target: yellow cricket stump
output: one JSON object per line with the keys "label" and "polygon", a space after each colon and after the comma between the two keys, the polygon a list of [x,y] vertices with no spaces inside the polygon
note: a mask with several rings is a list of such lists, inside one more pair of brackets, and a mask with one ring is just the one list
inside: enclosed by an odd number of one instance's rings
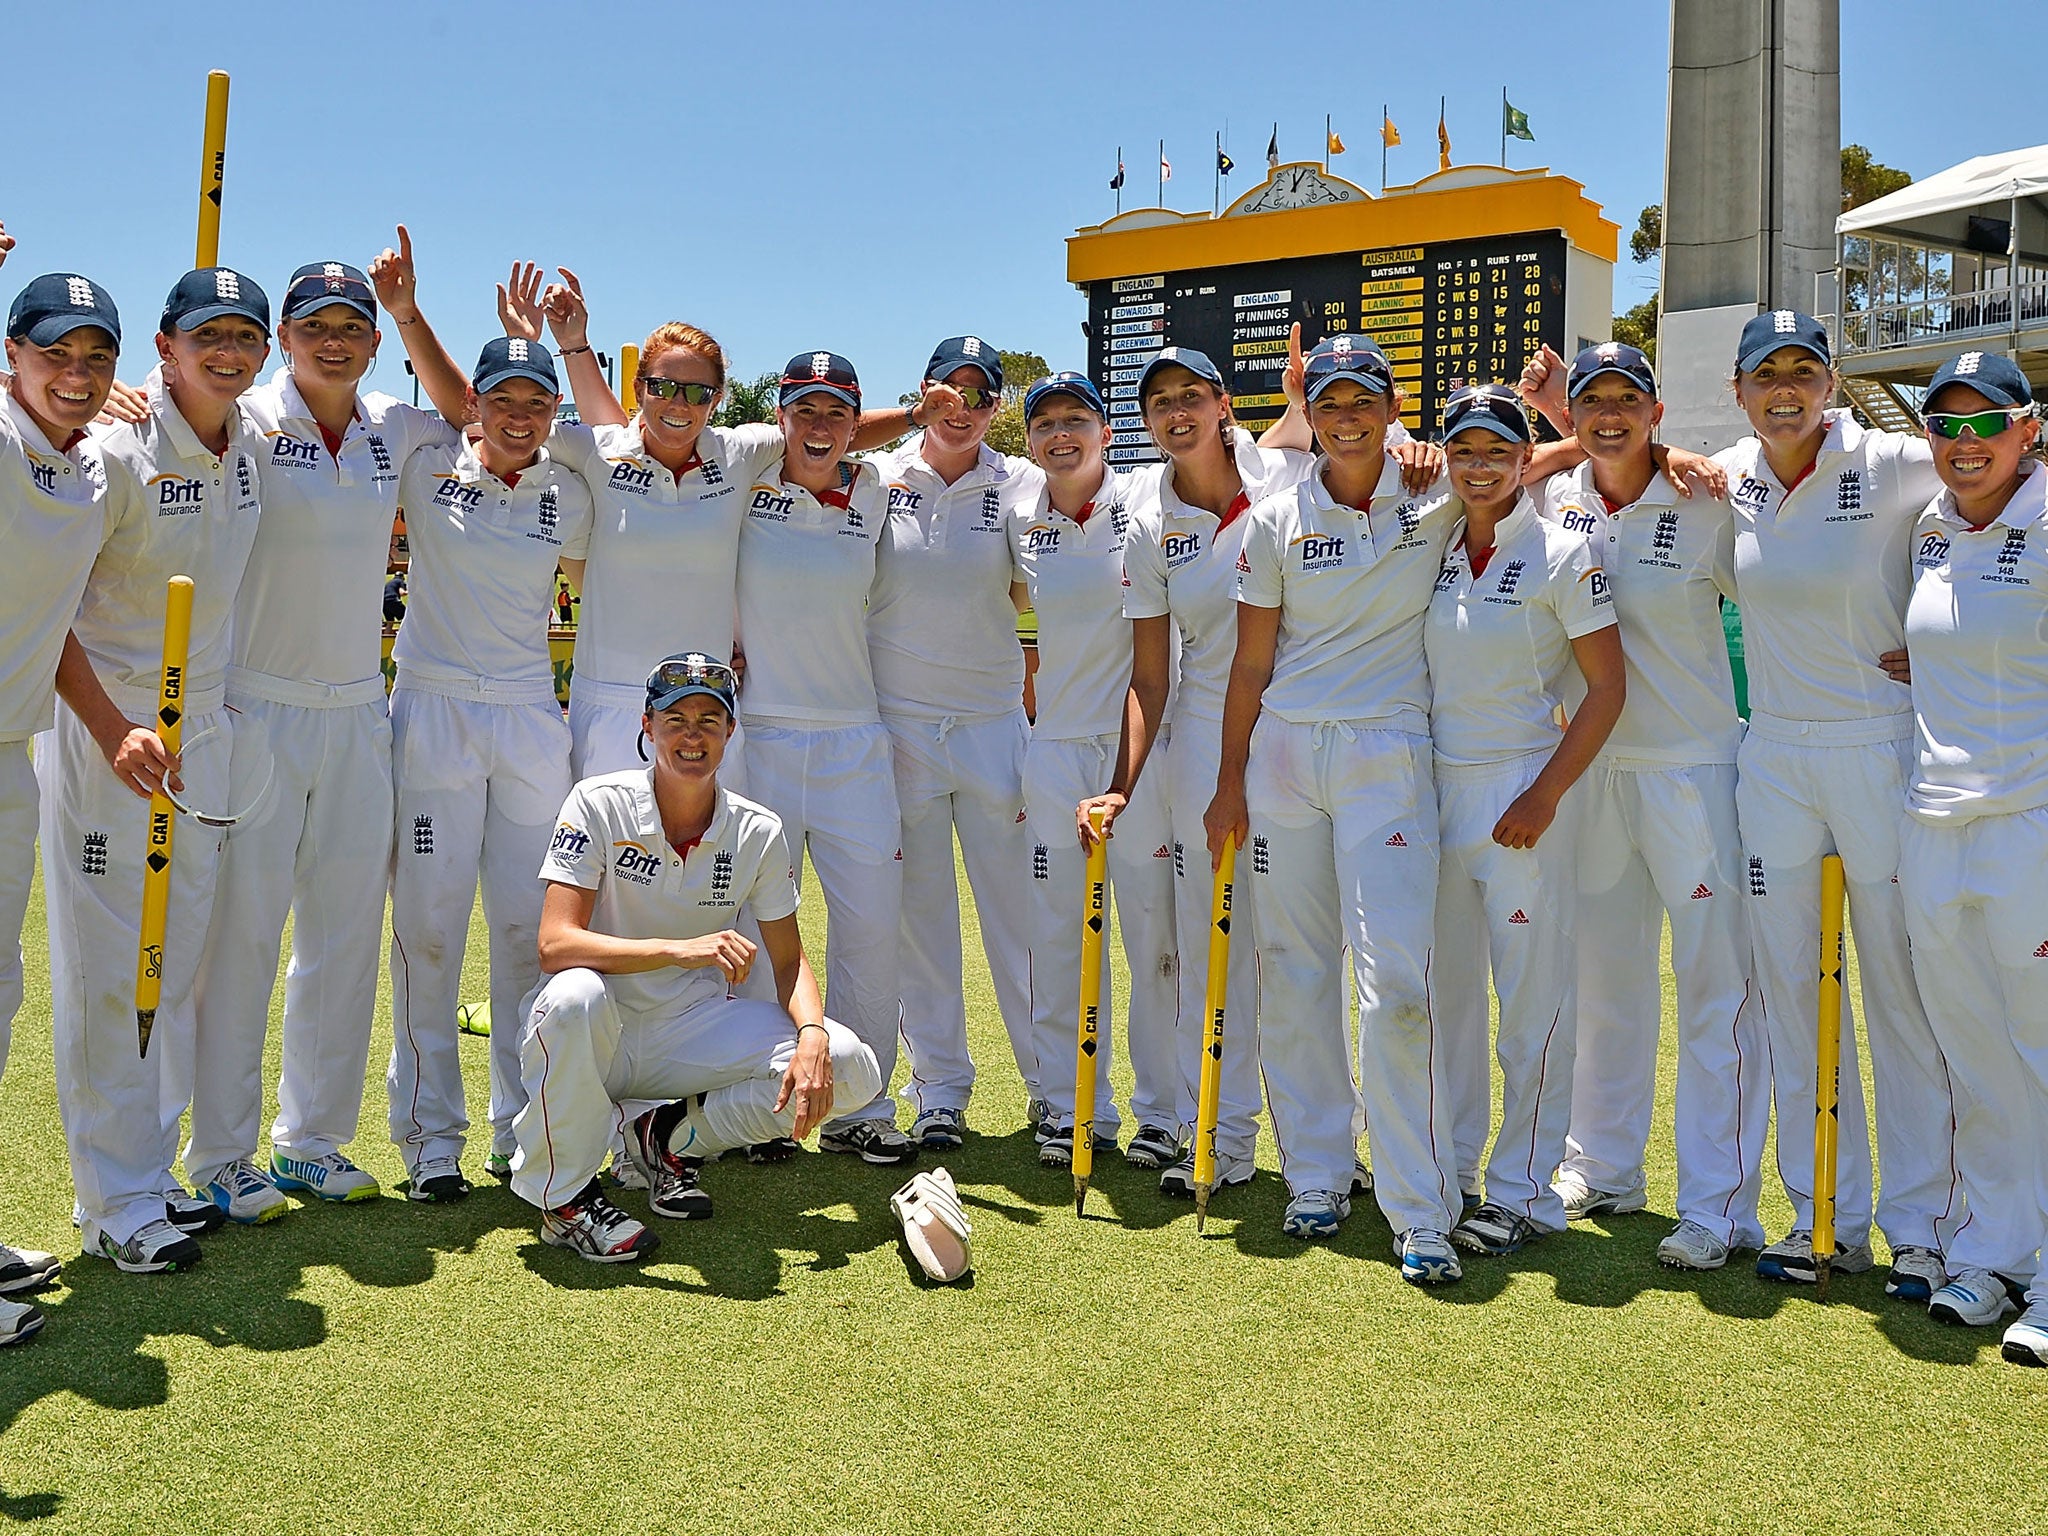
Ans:
{"label": "yellow cricket stump", "polygon": [[1832,854],[1823,860],[1820,921],[1821,936],[1818,999],[1818,1038],[1814,1148],[1813,1247],[1817,1295],[1825,1300],[1836,1246],[1836,1198],[1839,1121],[1840,1040],[1843,990],[1845,877],[1841,857]]}
{"label": "yellow cricket stump", "polygon": [[636,344],[628,343],[621,346],[619,360],[619,371],[620,383],[619,398],[622,408],[630,415],[636,408],[636,385],[639,356],[639,349]]}
{"label": "yellow cricket stump", "polygon": [[[159,1001],[166,929],[175,818],[174,806],[160,790],[150,800],[135,996],[139,1054],[146,1058]],[[168,580],[159,700],[155,729],[170,754],[180,751],[184,716],[183,687],[188,658],[194,586],[189,576],[177,575]]]}
{"label": "yellow cricket stump", "polygon": [[1077,1217],[1083,1214],[1092,1170],[1100,1011],[1101,966],[1106,904],[1106,850],[1100,810],[1089,817],[1093,836],[1086,860],[1086,886],[1079,992],[1075,1097],[1071,1164]]}
{"label": "yellow cricket stump", "polygon": [[229,75],[224,71],[217,70],[209,72],[199,190],[195,268],[218,266],[220,221],[224,181],[224,161],[228,113]]}
{"label": "yellow cricket stump", "polygon": [[1215,1183],[1216,1139],[1220,1100],[1220,1075],[1223,1053],[1236,840],[1234,835],[1226,839],[1213,883],[1205,997],[1207,1029],[1201,1063],[1194,1147],[1194,1186],[1198,1235],[1204,1230],[1209,1200]]}

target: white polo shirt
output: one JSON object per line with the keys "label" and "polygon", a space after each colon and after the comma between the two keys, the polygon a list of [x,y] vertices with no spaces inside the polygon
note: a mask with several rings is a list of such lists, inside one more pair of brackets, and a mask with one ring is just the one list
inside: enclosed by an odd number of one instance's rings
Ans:
{"label": "white polo shirt", "polygon": [[[770,810],[720,787],[714,817],[699,841],[681,852],[665,840],[649,766],[590,778],[577,782],[563,806],[539,878],[597,892],[590,930],[626,939],[703,937],[734,928],[741,906],[763,921],[776,921],[797,911],[798,893],[782,823]],[[715,967],[663,969],[606,975],[607,990],[628,1010],[668,1017],[729,995],[725,975]]]}
{"label": "white polo shirt", "polygon": [[1772,472],[1753,435],[1715,457],[1728,474],[1736,524],[1734,564],[1743,624],[1753,723],[1862,721],[1911,714],[1909,691],[1887,678],[1876,657],[1903,644],[1903,618],[1911,583],[1911,536],[1915,518],[1941,488],[1924,438],[1865,430],[1844,411],[1830,411],[1827,433],[1812,472],[1789,494]]}
{"label": "white polo shirt", "polygon": [[1430,725],[1436,757],[1450,764],[1486,764],[1553,749],[1561,736],[1556,711],[1576,708],[1585,691],[1570,641],[1616,623],[1613,604],[1597,554],[1586,537],[1543,519],[1525,490],[1513,511],[1496,526],[1494,548],[1482,574],[1474,575],[1464,543],[1465,523],[1461,507],[1450,509],[1456,520],[1428,610],[1423,637],[1433,686]]}
{"label": "white polo shirt", "polygon": [[382,686],[382,600],[401,475],[414,450],[424,444],[450,448],[461,439],[456,427],[383,393],[360,397],[337,452],[329,453],[317,423],[288,370],[281,369],[241,400],[259,440],[261,521],[236,606],[233,658],[239,682],[264,697],[266,678],[294,684]]}
{"label": "white polo shirt", "polygon": [[1135,619],[1172,615],[1182,641],[1175,718],[1193,718],[1220,725],[1229,672],[1236,648],[1237,567],[1252,505],[1299,483],[1312,469],[1313,457],[1304,451],[1261,449],[1239,428],[1233,450],[1243,487],[1242,508],[1227,524],[1214,514],[1186,505],[1174,491],[1172,463],[1134,474],[1125,487],[1134,525],[1126,555],[1125,617]]}
{"label": "white polo shirt", "polygon": [[400,684],[435,690],[436,683],[461,688],[465,697],[478,682],[500,685],[499,702],[550,702],[555,698],[548,635],[558,559],[584,559],[589,546],[593,504],[583,478],[540,448],[540,457],[509,485],[483,466],[471,445],[420,447],[404,467],[400,493],[411,551],[407,609],[392,651]]}
{"label": "white polo shirt", "polygon": [[1290,722],[1365,720],[1424,736],[1429,728],[1430,684],[1423,640],[1424,619],[1449,537],[1453,503],[1441,482],[1419,498],[1401,490],[1401,465],[1388,453],[1367,508],[1335,503],[1319,469],[1287,491],[1263,501],[1251,512],[1239,568],[1237,600],[1257,607],[1281,610],[1272,676],[1263,694],[1263,708]]}
{"label": "white polo shirt", "polygon": [[1007,531],[1014,580],[1027,586],[1038,623],[1038,667],[1033,680],[1037,711],[1032,728],[1034,739],[1067,740],[1114,736],[1120,732],[1132,671],[1131,623],[1124,617],[1124,570],[1132,521],[1124,500],[1125,485],[1116,472],[1105,467],[1101,484],[1078,523],[1053,507],[1041,476],[1035,496],[1011,509]]}
{"label": "white polo shirt", "polygon": [[83,434],[65,451],[51,444],[30,414],[8,393],[0,396],[0,531],[9,552],[0,577],[0,743],[16,743],[53,724],[54,677],[64,640],[72,625],[86,581],[111,527],[106,474],[97,442]]}
{"label": "white polo shirt", "polygon": [[822,503],[806,489],[782,480],[783,455],[779,447],[758,467],[746,491],[738,576],[740,643],[747,660],[739,710],[743,723],[812,728],[879,723],[879,715],[866,635],[867,606],[876,571],[876,548],[887,514],[886,492],[873,464],[862,461],[842,461],[843,507]]}
{"label": "white polo shirt", "polygon": [[697,650],[722,661],[732,654],[736,622],[737,567],[745,501],[758,459],[781,454],[780,429],[759,424],[730,429],[706,427],[699,436],[695,460],[677,477],[645,449],[638,417],[624,426],[557,426],[548,439],[550,453],[582,474],[591,491],[595,508],[575,651],[576,679],[639,691],[654,663],[671,654]]}
{"label": "white polo shirt", "polygon": [[888,515],[877,553],[877,573],[868,618],[868,646],[881,711],[920,720],[987,718],[1012,714],[1021,705],[1023,663],[1009,591],[1012,573],[1009,525],[1014,508],[1034,501],[1044,479],[1035,466],[982,445],[975,465],[949,486],[923,458],[921,432],[893,451],[871,459],[887,488]]}
{"label": "white polo shirt", "polygon": [[1946,489],[1922,512],[1915,530],[1914,584],[1905,619],[1918,743],[1918,770],[1908,795],[1908,810],[1925,821],[1951,824],[1981,816],[2028,811],[2048,804],[2048,471],[2033,463],[2007,506],[1985,529],[1972,529],[1957,512]]}
{"label": "white polo shirt", "polygon": [[115,425],[97,436],[107,473],[110,533],[88,579],[73,628],[113,700],[127,712],[154,710],[160,683],[167,580],[178,573],[193,578],[194,600],[185,691],[188,713],[216,707],[223,695],[231,651],[232,616],[259,523],[260,443],[238,413],[225,453],[217,457],[201,443],[170,398],[157,368],[145,384],[151,414],[143,423]]}
{"label": "white polo shirt", "polygon": [[1700,494],[1682,499],[1662,474],[1654,475],[1638,501],[1613,511],[1596,488],[1589,463],[1551,477],[1543,487],[1542,515],[1593,542],[1611,589],[1624,651],[1627,693],[1623,711],[1601,754],[1605,758],[1686,765],[1734,762],[1744,732],[1734,701],[1732,674],[1720,611],[1720,597],[1735,600],[1733,511],[1729,503]]}

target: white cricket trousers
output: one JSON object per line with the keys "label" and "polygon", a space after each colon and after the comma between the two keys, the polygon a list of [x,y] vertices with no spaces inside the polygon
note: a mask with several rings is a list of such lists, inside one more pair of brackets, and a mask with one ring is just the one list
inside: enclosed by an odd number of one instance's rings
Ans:
{"label": "white cricket trousers", "polygon": [[40,799],[28,739],[0,740],[0,1077],[4,1075],[11,1039],[11,1026],[22,1004],[24,992],[24,965],[20,942],[33,880]]}
{"label": "white cricket trousers", "polygon": [[[1909,958],[1907,930],[1897,877],[1906,790],[1915,757],[1911,716],[1803,728],[1795,723],[1754,718],[1739,754],[1738,809],[1747,867],[1753,945],[1772,1049],[1779,1176],[1794,1206],[1793,1228],[1811,1229],[1822,858],[1837,851],[1844,860],[1849,920],[1861,975],[1862,1016],[1875,1094],[1877,1149],[1884,1176],[1873,1214],[1890,1245],[1943,1248],[1963,1214],[1955,1165],[1954,1102],[1948,1070],[1924,1012]],[[1870,1144],[1851,1010],[1844,999],[1840,1073],[1836,1230],[1844,1246],[1865,1242],[1873,1215]]]}
{"label": "white cricket trousers", "polygon": [[[286,971],[278,1113],[270,1137],[277,1151],[312,1160],[351,1141],[358,1129],[377,991],[392,828],[391,732],[382,678],[329,692],[331,704],[286,703],[244,691],[231,676],[229,699],[238,712],[232,784],[259,782],[267,757],[275,772],[265,808],[227,831],[214,920],[196,987],[196,1071],[186,1169],[202,1187],[228,1163],[256,1157],[263,1092],[263,1052],[286,914],[294,916],[292,950]],[[284,691],[263,678],[264,693]]]}
{"label": "white cricket trousers", "polygon": [[925,720],[886,715],[902,830],[903,890],[901,944],[903,1034],[910,1061],[910,1078],[903,1091],[919,1110],[967,1107],[976,1075],[967,1040],[960,907],[953,850],[957,830],[998,1008],[1029,1098],[1041,1096],[1030,1026],[1029,945],[1031,836],[1025,821],[1022,766],[1029,729],[1021,709],[995,718]]}
{"label": "white cricket trousers", "polygon": [[1505,849],[1491,836],[1499,818],[1540,773],[1551,753],[1543,751],[1484,765],[1435,764],[1443,858],[1435,912],[1442,1003],[1437,1012],[1448,1037],[1450,1097],[1458,1144],[1472,1149],[1484,1144],[1491,1095],[1481,957],[1489,957],[1500,1007],[1495,1049],[1502,1077],[1501,1114],[1484,1180],[1485,1200],[1525,1217],[1543,1231],[1562,1231],[1568,1220],[1550,1182],[1564,1155],[1571,1108],[1576,1019],[1576,933],[1579,785],[1565,795],[1554,820],[1532,849]]}
{"label": "white cricket trousers", "polygon": [[1763,1246],[1758,1212],[1762,1152],[1770,1114],[1770,1051],[1760,996],[1754,986],[1733,764],[1670,765],[1601,757],[1578,784],[1577,1047],[1564,1169],[1578,1172],[1595,1190],[1627,1191],[1642,1185],[1654,1101],[1662,1005],[1659,966],[1663,915],[1669,913],[1678,1018],[1675,1124],[1678,1217],[1698,1223],[1734,1248]]}
{"label": "white cricket trousers", "polygon": [[[1180,962],[1180,1006],[1177,1051],[1181,1075],[1177,1115],[1182,1142],[1192,1145],[1196,1125],[1201,1068],[1209,1026],[1206,997],[1214,882],[1202,819],[1216,791],[1221,745],[1221,722],[1181,714],[1162,749],[1154,753],[1153,774],[1164,773],[1174,856],[1175,924]],[[1220,1158],[1252,1158],[1262,1094],[1259,1072],[1259,999],[1255,917],[1249,893],[1250,858],[1240,857],[1236,872],[1225,1002],[1224,1044],[1220,1072],[1216,1151]]]}
{"label": "white cricket trousers", "polygon": [[826,1005],[874,1053],[881,1085],[873,1100],[839,1117],[827,1130],[857,1118],[893,1122],[893,1104],[886,1090],[896,1067],[902,1015],[898,964],[903,865],[889,741],[884,728],[878,724],[821,728],[757,724],[748,736],[749,796],[780,817],[799,881],[806,847],[824,896],[827,916]]}
{"label": "white cricket trousers", "polygon": [[[1031,739],[1024,762],[1034,906],[1029,974],[1032,1033],[1040,1069],[1040,1089],[1055,1125],[1065,1129],[1074,1123],[1077,1076],[1077,1037],[1087,860],[1077,835],[1075,815],[1079,800],[1104,792],[1112,772],[1118,738],[1109,735],[1057,740]],[[1129,1112],[1139,1125],[1170,1129],[1178,1125],[1181,1071],[1177,1055],[1177,1016],[1181,999],[1174,925],[1174,882],[1170,824],[1162,776],[1142,776],[1107,843],[1109,896],[1131,979],[1123,1027],[1134,1079]],[[1101,968],[1095,1134],[1116,1135],[1122,1123],[1109,1082],[1116,1006],[1106,943]]]}
{"label": "white cricket trousers", "polygon": [[[1246,781],[1251,843],[1236,864],[1253,897],[1259,980],[1259,1060],[1284,1176],[1291,1191],[1348,1191],[1361,1128],[1369,1137],[1377,1203],[1396,1234],[1418,1228],[1447,1232],[1456,1220],[1457,1201],[1449,1109],[1442,1087],[1444,1044],[1431,1013],[1432,902],[1438,877],[1438,836],[1428,740],[1368,721],[1295,723],[1264,713],[1254,729]],[[1358,999],[1355,1077],[1342,962],[1348,945]]]}
{"label": "white cricket trousers", "polygon": [[[780,1006],[740,997],[706,1001],[678,1015],[643,1014],[619,1006],[599,973],[577,967],[544,979],[520,1035],[526,1102],[515,1123],[518,1143],[511,1183],[517,1195],[546,1210],[569,1203],[591,1182],[623,1127],[622,1101],[639,1106],[703,1096],[688,1112],[697,1139],[681,1151],[701,1158],[793,1133],[795,1106],[774,1110],[782,1078],[795,1052],[795,1025]],[[880,1096],[882,1084],[875,1056],[850,1029],[827,1019],[836,1112],[851,1112]]]}
{"label": "white cricket trousers", "polygon": [[[194,1029],[193,988],[214,904],[223,834],[186,817],[173,816],[171,877],[158,1009],[147,1059],[139,1056],[134,992],[150,804],[117,780],[86,729],[60,701],[54,730],[37,738],[36,757],[48,922],[56,1074],[84,1246],[95,1250],[103,1233],[119,1244],[164,1215],[164,1194],[173,1187],[181,1117],[191,1095]],[[218,690],[188,690],[181,779],[188,804],[220,805],[228,790],[233,729]],[[153,719],[157,699],[125,689],[107,690],[131,721]]]}
{"label": "white cricket trousers", "polygon": [[1944,1247],[1950,1273],[1981,1266],[2024,1282],[2037,1274],[2040,1246],[2048,1234],[2048,993],[2048,807],[1936,825],[1909,816],[1902,833],[1899,879],[1920,995],[1955,1085],[1957,1165],[1967,1198],[1967,1216]]}
{"label": "white cricket trousers", "polygon": [[489,945],[491,1151],[511,1155],[512,1123],[523,1103],[517,1022],[540,977],[537,945],[544,886],[538,874],[569,785],[569,732],[554,701],[508,702],[454,697],[407,684],[402,674],[391,702],[396,813],[392,887],[391,967],[394,1044],[387,1075],[390,1132],[410,1173],[426,1160],[461,1157],[468,1125],[456,1015],[470,918],[480,883]]}

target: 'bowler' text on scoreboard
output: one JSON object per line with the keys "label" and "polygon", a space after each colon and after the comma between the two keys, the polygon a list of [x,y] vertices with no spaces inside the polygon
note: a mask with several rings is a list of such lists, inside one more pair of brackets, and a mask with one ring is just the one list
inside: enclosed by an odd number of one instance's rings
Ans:
{"label": "'bowler' text on scoreboard", "polygon": [[1257,432],[1285,411],[1281,383],[1291,325],[1300,322],[1304,351],[1329,334],[1367,334],[1386,352],[1404,397],[1402,419],[1411,431],[1429,435],[1447,395],[1465,382],[1518,379],[1525,362],[1545,343],[1564,353],[1566,241],[1556,230],[1109,279],[1088,285],[1092,371],[1111,405],[1112,460],[1124,462],[1157,458],[1142,423],[1136,385],[1144,364],[1165,345],[1191,346],[1209,355],[1226,375],[1238,420]]}

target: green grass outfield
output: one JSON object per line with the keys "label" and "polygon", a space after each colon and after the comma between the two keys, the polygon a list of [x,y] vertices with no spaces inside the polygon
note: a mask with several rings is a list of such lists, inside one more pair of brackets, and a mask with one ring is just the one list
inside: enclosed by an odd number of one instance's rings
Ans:
{"label": "green grass outfield", "polygon": [[[968,1147],[948,1160],[976,1226],[973,1284],[937,1290],[915,1279],[886,1206],[896,1175],[813,1153],[778,1169],[716,1164],[705,1178],[720,1207],[712,1224],[660,1224],[664,1247],[641,1268],[602,1268],[538,1243],[532,1210],[487,1180],[464,1205],[303,1208],[282,1221],[207,1238],[205,1265],[186,1277],[131,1278],[77,1254],[52,1084],[44,958],[31,944],[29,989],[0,1098],[0,1235],[68,1256],[41,1339],[0,1353],[0,1519],[44,1531],[901,1533],[1514,1531],[2035,1530],[2048,1520],[2048,1377],[1998,1360],[1998,1330],[1948,1330],[1882,1295],[1881,1271],[1836,1282],[1831,1300],[1754,1280],[1746,1263],[1706,1277],[1661,1271],[1651,1257],[1671,1211],[1669,1002],[1650,1212],[1583,1226],[1507,1260],[1470,1259],[1464,1284],[1434,1293],[1399,1282],[1384,1220],[1364,1201],[1335,1244],[1309,1248],[1278,1234],[1284,1195],[1269,1142],[1254,1186],[1220,1196],[1208,1236],[1119,1158],[1101,1161],[1087,1221],[1074,1219],[1068,1176],[1039,1169],[978,956],[969,996],[985,1081]],[[400,1168],[382,1130],[388,1009],[380,1018],[359,1159],[390,1185]],[[464,1039],[472,1105],[483,1102],[485,1042]],[[481,996],[480,943],[472,938],[469,996]]]}

